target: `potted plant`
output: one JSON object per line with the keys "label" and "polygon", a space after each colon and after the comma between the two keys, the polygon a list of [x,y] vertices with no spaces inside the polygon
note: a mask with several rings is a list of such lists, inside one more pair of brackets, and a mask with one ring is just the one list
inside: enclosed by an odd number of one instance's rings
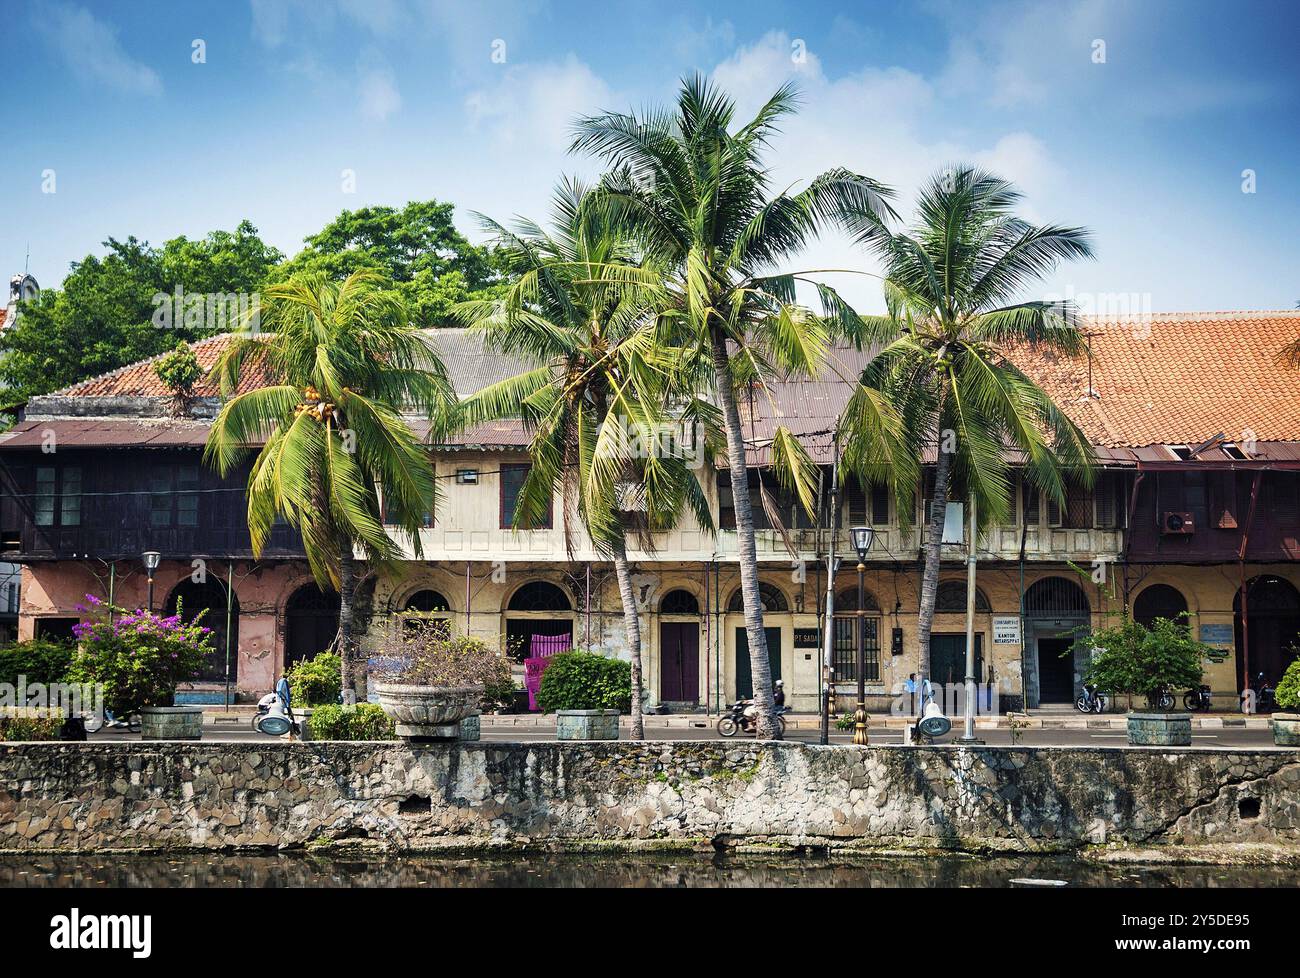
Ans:
{"label": "potted plant", "polygon": [[1193,639],[1185,623],[1158,617],[1149,628],[1125,615],[1117,624],[1097,631],[1077,642],[1075,646],[1091,651],[1092,659],[1086,670],[1087,681],[1112,694],[1140,695],[1146,700],[1148,712],[1129,712],[1127,720],[1129,744],[1139,746],[1191,746],[1191,718],[1189,713],[1164,712],[1159,707],[1160,699],[1175,689],[1196,688],[1201,682],[1204,658],[1213,650]]}
{"label": "potted plant", "polygon": [[1275,691],[1276,702],[1279,707],[1290,712],[1282,713],[1274,712],[1271,719],[1274,743],[1279,746],[1300,747],[1300,711],[1300,681],[1300,655],[1299,653],[1286,670]]}
{"label": "potted plant", "polygon": [[557,740],[619,740],[619,715],[631,712],[631,671],[629,662],[586,651],[577,650],[554,655],[543,674],[537,696],[538,707],[545,713],[556,713]]}
{"label": "potted plant", "polygon": [[105,707],[120,717],[140,714],[142,738],[162,740],[200,740],[203,714],[200,706],[177,706],[173,703],[178,683],[192,679],[200,671],[204,657],[212,653],[211,629],[198,624],[204,612],[186,622],[179,607],[175,615],[163,616],[141,608],[131,611],[105,603],[91,594],[85,597],[96,618],[73,626],[78,646],[67,675],[71,682],[102,684]]}
{"label": "potted plant", "polygon": [[504,655],[478,639],[453,635],[445,620],[408,618],[394,624],[377,663],[375,690],[379,704],[394,721],[397,735],[409,741],[477,739],[477,724],[464,721],[477,720],[486,688],[498,688],[510,678],[509,664]]}

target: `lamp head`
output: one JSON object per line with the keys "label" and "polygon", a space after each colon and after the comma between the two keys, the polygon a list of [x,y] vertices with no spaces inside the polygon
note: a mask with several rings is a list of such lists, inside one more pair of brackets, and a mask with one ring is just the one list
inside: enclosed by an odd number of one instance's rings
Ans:
{"label": "lamp head", "polygon": [[852,542],[860,561],[864,561],[874,539],[874,528],[870,526],[856,526],[851,529]]}
{"label": "lamp head", "polygon": [[147,551],[142,554],[142,560],[147,571],[152,574],[158,567],[160,563],[161,555],[158,551]]}

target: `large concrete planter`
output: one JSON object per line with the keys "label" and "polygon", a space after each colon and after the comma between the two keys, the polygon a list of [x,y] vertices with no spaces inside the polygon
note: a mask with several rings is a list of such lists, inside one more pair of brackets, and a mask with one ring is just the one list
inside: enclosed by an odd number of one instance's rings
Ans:
{"label": "large concrete planter", "polygon": [[1191,746],[1191,715],[1183,713],[1147,713],[1129,713],[1127,717],[1128,737],[1130,744],[1136,746]]}
{"label": "large concrete planter", "polygon": [[395,723],[396,733],[405,740],[456,740],[460,735],[460,723],[467,718],[477,715],[484,690],[484,686],[446,687],[416,686],[376,682],[375,688],[380,706]]}
{"label": "large concrete planter", "polygon": [[557,740],[564,741],[580,740],[585,741],[610,741],[619,739],[619,712],[615,710],[559,710],[556,714],[556,730]]}
{"label": "large concrete planter", "polygon": [[1274,713],[1271,718],[1274,744],[1278,746],[1300,747],[1300,714],[1290,714]]}
{"label": "large concrete planter", "polygon": [[200,706],[172,706],[168,707],[145,707],[140,710],[141,720],[141,735],[143,740],[200,740],[202,735],[203,711]]}

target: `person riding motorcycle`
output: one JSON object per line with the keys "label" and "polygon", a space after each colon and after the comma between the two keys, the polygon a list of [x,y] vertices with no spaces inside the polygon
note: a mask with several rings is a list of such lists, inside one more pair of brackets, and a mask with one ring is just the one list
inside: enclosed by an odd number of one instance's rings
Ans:
{"label": "person riding motorcycle", "polygon": [[[784,707],[785,697],[783,680],[778,679],[774,682],[773,693],[774,706],[779,710]],[[745,701],[747,704],[744,711],[744,715],[747,720],[751,719],[756,711],[756,705],[752,699]]]}

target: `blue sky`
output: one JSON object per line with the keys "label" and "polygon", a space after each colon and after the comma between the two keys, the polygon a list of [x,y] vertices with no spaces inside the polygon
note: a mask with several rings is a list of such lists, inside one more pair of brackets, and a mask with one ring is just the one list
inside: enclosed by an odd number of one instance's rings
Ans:
{"label": "blue sky", "polygon": [[[773,173],[783,183],[805,180],[831,165],[844,165],[897,186],[905,211],[920,180],[945,165],[971,159],[1020,184],[1027,217],[1093,228],[1098,259],[1062,269],[1043,289],[1112,311],[1291,308],[1300,298],[1300,76],[1294,57],[1300,6],[1289,2],[1062,0],[747,3],[388,0],[170,0],[166,3],[0,0],[8,38],[4,87],[8,122],[0,172],[4,196],[0,272],[21,272],[29,247],[31,271],[48,287],[109,235],[160,241],[251,221],[286,253],[344,208],[435,197],[456,203],[461,229],[477,237],[471,214],[544,216],[550,189],[560,172],[595,173],[590,161],[566,155],[567,125],[576,114],[668,100],[679,77],[696,69],[714,76],[749,110],[788,78],[800,85],[805,105],[773,148]],[[804,267],[873,268],[871,258],[831,234],[809,251]],[[878,287],[865,275],[840,275],[833,281],[859,306],[879,309]],[[344,170],[355,174],[355,192],[344,192]],[[1254,172],[1254,193],[1242,192],[1246,170]],[[203,64],[192,59],[196,39],[206,47]]]}

